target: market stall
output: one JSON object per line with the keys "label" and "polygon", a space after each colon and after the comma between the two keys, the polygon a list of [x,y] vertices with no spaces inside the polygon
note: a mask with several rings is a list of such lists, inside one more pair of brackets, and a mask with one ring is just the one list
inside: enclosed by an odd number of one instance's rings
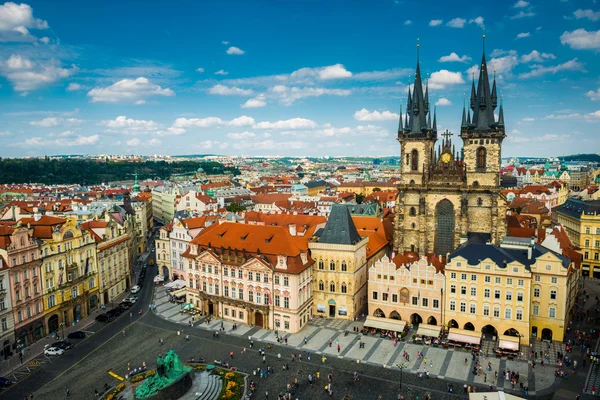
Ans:
{"label": "market stall", "polygon": [[417,339],[419,341],[423,341],[423,343],[427,345],[432,344],[436,345],[440,343],[439,339],[441,331],[441,327],[440,326],[424,324],[420,324],[416,333]]}
{"label": "market stall", "polygon": [[379,334],[383,337],[387,336],[391,338],[398,336],[395,334],[404,332],[407,326],[406,321],[376,317],[372,316],[368,316],[365,321],[363,325],[363,333]]}
{"label": "market stall", "polygon": [[447,339],[449,345],[460,346],[476,350],[480,349],[481,337],[481,333],[479,332],[472,331],[455,328],[450,328]]}
{"label": "market stall", "polygon": [[518,355],[519,351],[519,338],[517,337],[504,335],[500,335],[498,339],[498,346],[495,353],[499,356],[513,356]]}

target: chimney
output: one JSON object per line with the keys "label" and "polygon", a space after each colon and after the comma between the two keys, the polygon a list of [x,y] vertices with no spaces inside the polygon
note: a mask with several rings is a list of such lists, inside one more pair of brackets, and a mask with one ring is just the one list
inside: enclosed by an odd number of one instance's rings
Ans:
{"label": "chimney", "polygon": [[289,227],[289,232],[291,236],[296,236],[297,234],[297,229],[296,224],[290,224]]}
{"label": "chimney", "polygon": [[34,221],[39,221],[41,218],[41,214],[39,212],[35,212],[37,213],[34,213]]}
{"label": "chimney", "polygon": [[439,254],[439,262],[442,263],[443,261],[443,259],[442,254]]}

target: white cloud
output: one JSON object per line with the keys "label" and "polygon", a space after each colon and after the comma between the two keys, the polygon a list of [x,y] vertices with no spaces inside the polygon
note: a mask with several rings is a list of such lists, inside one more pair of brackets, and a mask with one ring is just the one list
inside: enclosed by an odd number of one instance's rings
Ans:
{"label": "white cloud", "polygon": [[574,119],[578,119],[582,116],[578,113],[573,113],[569,114],[557,114],[559,115],[551,114],[546,116],[542,119],[549,120],[563,120]]}
{"label": "white cloud", "polygon": [[380,111],[370,111],[364,108],[354,113],[354,119],[358,121],[381,121],[394,120],[398,120],[399,114],[388,111],[378,112]]}
{"label": "white cloud", "polygon": [[153,133],[157,136],[176,136],[184,134],[186,132],[184,128],[172,126],[164,130],[160,130]]}
{"label": "white cloud", "polygon": [[452,72],[444,69],[439,71],[434,72],[430,75],[429,84],[430,88],[435,89],[442,89],[447,86],[457,84],[464,83],[461,72]]}
{"label": "white cloud", "polygon": [[93,135],[89,136],[78,136],[74,137],[70,136],[50,140],[42,137],[35,137],[29,138],[22,142],[10,144],[9,146],[30,148],[33,147],[71,147],[91,145],[96,144],[99,140],[99,135]]}
{"label": "white cloud", "polygon": [[80,84],[76,83],[70,83],[66,89],[68,91],[77,91],[82,89],[82,86]]}
{"label": "white cloud", "polygon": [[412,21],[410,20],[406,20],[404,23],[404,25],[411,25],[412,23]]}
{"label": "white cloud", "polygon": [[517,36],[516,37],[520,39],[520,38],[524,38],[529,37],[531,36],[530,32],[524,32],[517,34]]}
{"label": "white cloud", "polygon": [[253,94],[253,91],[249,89],[244,89],[233,86],[234,87],[230,87],[218,84],[209,89],[208,92],[209,94],[218,95],[233,95],[248,96]]}
{"label": "white cloud", "polygon": [[235,46],[232,46],[228,48],[226,52],[229,55],[242,55],[246,52]]}
{"label": "white cloud", "polygon": [[255,99],[250,99],[241,105],[242,108],[258,108],[266,106],[266,101],[263,99],[257,98],[253,98]]}
{"label": "white cloud", "polygon": [[525,54],[520,57],[520,61],[523,63],[534,62],[542,62],[548,59],[553,59],[557,58],[552,54],[546,53],[541,53],[536,50],[534,50],[528,54]]}
{"label": "white cloud", "polygon": [[600,50],[600,30],[596,31],[588,31],[584,29],[578,29],[571,32],[565,31],[560,37],[562,45],[568,45],[573,49],[596,50],[596,51]]}
{"label": "white cloud", "polygon": [[217,71],[216,70],[215,75],[228,75],[228,72],[223,70],[223,69]]}
{"label": "white cloud", "polygon": [[370,71],[357,73],[352,75],[352,80],[363,81],[377,81],[390,80],[405,76],[409,76],[414,70],[411,68],[396,68],[387,70],[379,71]]}
{"label": "white cloud", "polygon": [[42,127],[54,127],[64,125],[80,125],[83,121],[79,119],[73,118],[50,117],[40,120],[36,121],[30,121],[30,125]]}
{"label": "white cloud", "polygon": [[443,20],[436,19],[438,20],[432,20],[429,22],[429,26],[438,26],[442,24],[443,22]]}
{"label": "white cloud", "polygon": [[536,77],[541,76],[547,74],[555,74],[559,72],[564,71],[571,70],[569,71],[578,70],[583,70],[583,64],[579,62],[577,58],[571,60],[559,65],[546,67],[538,64],[531,66],[532,70],[526,73],[520,74],[519,77],[524,79],[525,78]]}
{"label": "white cloud", "polygon": [[256,129],[280,129],[284,130],[297,129],[310,129],[318,127],[315,121],[303,118],[294,118],[286,120],[281,120],[274,122],[270,122],[266,121],[258,123],[253,126]]}
{"label": "white cloud", "polygon": [[469,20],[469,23],[474,23],[483,28],[484,26],[484,19],[482,16],[478,16],[478,17]]}
{"label": "white cloud", "polygon": [[520,11],[520,12],[510,17],[510,19],[519,19],[524,18],[531,17],[535,16],[535,13],[531,12]]}
{"label": "white cloud", "polygon": [[592,100],[592,101],[596,101],[600,100],[600,87],[599,89],[595,91],[591,90],[586,93],[586,96]]}
{"label": "white cloud", "polygon": [[301,141],[297,141],[277,142],[269,139],[262,141],[240,142],[233,143],[232,147],[236,149],[243,150],[277,150],[288,149],[286,150],[302,149],[307,147],[307,143]]}
{"label": "white cloud", "polygon": [[29,33],[29,29],[48,29],[48,22],[34,17],[32,9],[28,4],[17,4],[13,2],[7,2],[0,6],[0,42],[14,42],[33,41],[37,38]]}
{"label": "white cloud", "polygon": [[45,44],[49,44],[50,42],[50,38],[48,37],[43,37],[39,39],[39,42]]}
{"label": "white cloud", "polygon": [[458,54],[454,52],[452,52],[452,53],[446,56],[442,56],[439,60],[439,62],[466,62],[470,60],[472,59],[464,54],[461,58]]}
{"label": "white cloud", "polygon": [[136,101],[143,100],[148,97],[155,96],[174,96],[175,94],[171,89],[162,87],[152,83],[145,77],[140,77],[134,80],[130,79],[123,79],[107,87],[98,87],[89,91],[87,95],[92,98],[92,102],[125,103],[135,103]]}
{"label": "white cloud", "polygon": [[245,116],[241,116],[228,121],[217,117],[195,118],[187,119],[189,118],[178,118],[174,121],[173,126],[175,128],[183,128],[183,129],[196,127],[197,128],[201,128],[221,126],[248,126],[253,125],[256,121],[251,117]]}
{"label": "white cloud", "polygon": [[600,120],[600,110],[597,110],[597,111],[590,113],[586,114],[585,116],[585,120],[588,122],[596,122]]}
{"label": "white cloud", "polygon": [[578,19],[586,18],[594,22],[600,20],[600,11],[594,11],[590,9],[582,10],[584,9],[578,9],[573,13],[577,20]]}
{"label": "white cloud", "polygon": [[67,130],[62,132],[57,135],[59,137],[68,137],[77,136],[77,134],[76,132],[71,130]]}
{"label": "white cloud", "polygon": [[449,99],[445,98],[441,98],[434,104],[437,106],[451,106],[452,104],[452,103]]}
{"label": "white cloud", "polygon": [[455,18],[451,20],[446,24],[446,25],[450,27],[457,28],[463,28],[466,22],[466,20],[462,18]]}
{"label": "white cloud", "polygon": [[524,0],[519,0],[512,6],[515,8],[524,8],[528,6],[529,4],[530,3]]}
{"label": "white cloud", "polygon": [[127,134],[141,134],[155,131],[159,129],[159,124],[151,120],[137,120],[123,116],[119,116],[113,120],[104,120],[100,122],[100,125],[107,127],[110,131],[115,132]]}
{"label": "white cloud", "polygon": [[62,78],[66,78],[77,71],[77,67],[73,66],[69,69],[61,68],[57,60],[49,60],[44,63],[36,63],[23,56],[13,54],[6,62],[0,64],[0,74],[12,83],[15,91],[23,92],[37,89],[43,86],[57,81]]}
{"label": "white cloud", "polygon": [[126,142],[127,145],[132,147],[136,147],[140,145],[141,141],[139,138],[133,138],[127,141]]}
{"label": "white cloud", "polygon": [[348,96],[353,92],[348,89],[331,89],[316,87],[290,87],[283,85],[277,85],[268,89],[268,91],[263,94],[266,98],[277,99],[282,105],[291,105],[297,100],[309,97],[319,97],[324,95],[341,96]]}
{"label": "white cloud", "polygon": [[224,45],[227,45],[231,42],[227,41],[222,41],[223,46]]}
{"label": "white cloud", "polygon": [[205,69],[201,67],[200,67],[195,70],[200,73],[206,72],[205,71]]}
{"label": "white cloud", "polygon": [[526,117],[522,119],[522,121],[527,122],[532,122],[536,120],[535,118],[531,117]]}
{"label": "white cloud", "polygon": [[334,64],[336,65],[324,66],[326,67],[310,68],[306,67],[295,71],[290,74],[290,78],[293,80],[298,80],[302,81],[311,78],[316,78],[322,80],[348,78],[352,76],[352,72],[348,71],[342,64]]}
{"label": "white cloud", "polygon": [[226,136],[231,139],[240,140],[255,138],[256,136],[257,135],[253,132],[245,131],[244,132],[236,133],[228,133]]}
{"label": "white cloud", "polygon": [[320,139],[324,137],[348,137],[352,136],[359,137],[368,137],[381,138],[388,137],[389,133],[386,129],[379,126],[371,125],[358,125],[355,127],[335,127],[328,123],[327,123],[318,128],[306,130],[284,131],[280,132],[282,136],[306,137],[310,136]]}

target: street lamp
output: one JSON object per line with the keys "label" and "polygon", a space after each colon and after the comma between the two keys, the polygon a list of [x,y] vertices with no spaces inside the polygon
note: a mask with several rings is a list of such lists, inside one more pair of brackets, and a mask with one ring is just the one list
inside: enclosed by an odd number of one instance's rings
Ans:
{"label": "street lamp", "polygon": [[408,368],[408,365],[405,363],[397,363],[396,365],[400,370],[400,390],[402,390],[402,383],[403,373],[403,369]]}
{"label": "street lamp", "polygon": [[64,333],[64,328],[65,324],[63,321],[60,325],[60,326],[62,329],[62,340],[66,339],[65,338]]}

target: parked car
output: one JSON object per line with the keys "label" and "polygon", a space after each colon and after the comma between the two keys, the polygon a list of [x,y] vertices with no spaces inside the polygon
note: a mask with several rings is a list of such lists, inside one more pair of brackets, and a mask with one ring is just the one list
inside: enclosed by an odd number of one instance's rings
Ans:
{"label": "parked car", "polygon": [[84,332],[80,331],[77,331],[69,333],[67,337],[70,339],[82,339],[86,338],[86,334]]}
{"label": "parked car", "polygon": [[133,304],[133,303],[137,302],[138,298],[137,296],[129,296],[129,297],[125,299],[127,301]]}
{"label": "parked car", "polygon": [[136,285],[137,286],[133,286],[131,290],[131,293],[134,294],[138,293],[140,290],[141,289],[140,286]]}
{"label": "parked car", "polygon": [[123,300],[120,304],[119,306],[124,308],[126,309],[130,308],[133,304],[133,303],[126,300]]}
{"label": "parked car", "polygon": [[94,319],[98,322],[111,322],[113,318],[110,316],[106,314],[103,314],[99,315]]}
{"label": "parked car", "polygon": [[44,354],[48,356],[58,356],[62,355],[65,351],[65,350],[59,348],[53,347],[49,347],[44,350]]}
{"label": "parked car", "polygon": [[2,377],[0,377],[0,387],[6,388],[13,384],[14,382],[6,378]]}
{"label": "parked car", "polygon": [[115,318],[124,312],[125,310],[124,308],[116,307],[106,312],[106,314],[114,319]]}
{"label": "parked car", "polygon": [[73,344],[67,341],[62,340],[54,343],[50,346],[52,347],[64,350],[68,350],[72,348],[73,346]]}

